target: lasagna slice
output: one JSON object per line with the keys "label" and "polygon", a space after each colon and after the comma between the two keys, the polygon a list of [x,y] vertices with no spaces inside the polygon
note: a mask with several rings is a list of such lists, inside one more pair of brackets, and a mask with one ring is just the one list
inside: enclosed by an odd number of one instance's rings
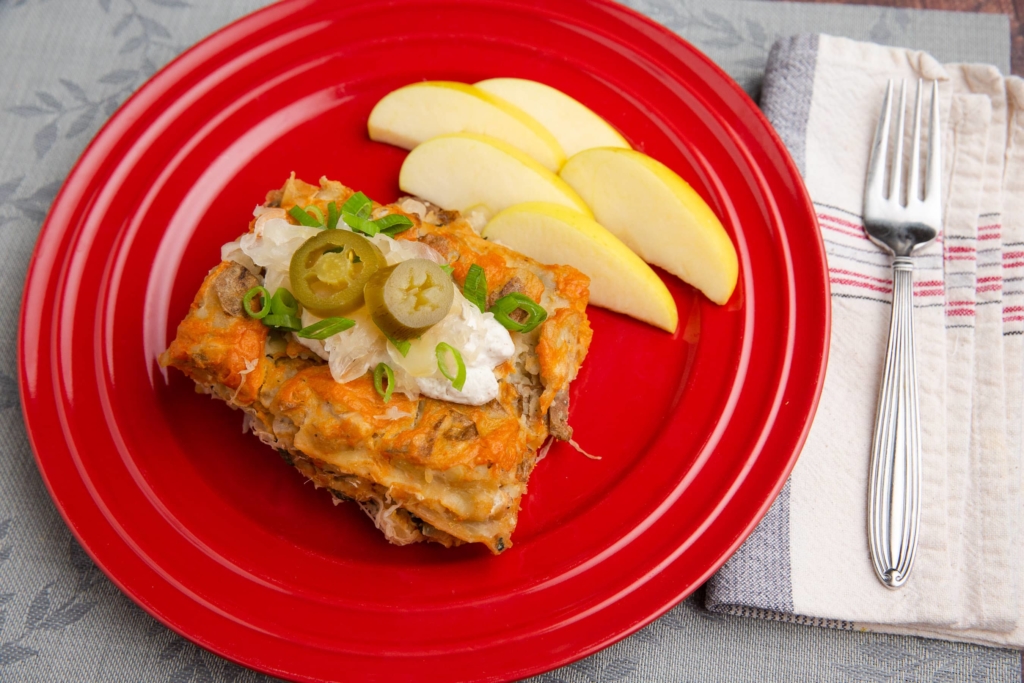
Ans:
{"label": "lasagna slice", "polygon": [[[449,547],[466,543],[483,543],[495,554],[507,550],[530,474],[550,437],[568,441],[573,433],[568,424],[568,390],[587,353],[592,334],[586,314],[589,279],[573,267],[544,265],[501,245],[482,239],[463,217],[408,196],[391,206],[374,205],[374,214],[406,215],[414,224],[395,239],[417,241],[432,248],[451,266],[453,279],[460,289],[473,263],[484,270],[490,303],[512,292],[523,293],[546,310],[547,320],[528,333],[510,332],[516,353],[494,370],[499,388],[497,398],[481,405],[464,405],[421,395],[411,398],[397,389],[385,404],[369,372],[343,384],[333,378],[329,364],[291,334],[278,332],[246,314],[241,299],[251,288],[263,284],[263,272],[244,258],[222,261],[205,279],[160,364],[177,368],[197,383],[197,388],[245,412],[250,429],[317,486],[329,489],[336,502],[354,500],[393,544],[433,541]],[[282,208],[318,206],[326,215],[328,202],[344,203],[354,192],[342,184],[322,179],[319,187],[290,178],[281,190],[268,193],[266,207]]]}

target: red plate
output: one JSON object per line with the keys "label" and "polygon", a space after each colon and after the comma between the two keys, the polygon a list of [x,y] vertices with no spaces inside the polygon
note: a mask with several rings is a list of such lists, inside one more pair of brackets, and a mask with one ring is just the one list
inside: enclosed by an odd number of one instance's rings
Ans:
{"label": "red plate", "polygon": [[[494,680],[527,676],[588,655],[647,624],[689,594],[731,554],[765,512],[795,461],[811,419],[823,378],[829,327],[828,288],[823,250],[805,188],[777,137],[745,94],[710,61],[673,34],[632,11],[602,0],[322,2],[296,0],[273,5],[215,34],[156,75],[106,125],[70,175],[44,226],[27,278],[20,338],[21,388],[27,425],[41,472],[60,511],[87,551],[121,589],[171,628],[221,655],[271,674],[306,680]],[[635,145],[686,177],[723,219],[740,252],[740,285],[728,306],[717,307],[668,275],[683,323],[675,335],[593,308],[594,344],[573,390],[571,419],[580,445],[604,458],[595,462],[560,444],[535,470],[511,551],[495,558],[480,547],[389,546],[354,505],[336,507],[251,436],[241,434],[241,415],[195,392],[178,372],[165,379],[156,363],[206,272],[219,260],[219,246],[243,231],[253,208],[292,171],[312,182],[324,174],[389,202],[398,196],[397,173],[405,152],[367,139],[364,125],[373,103],[392,88],[423,79],[476,80],[497,76],[527,77],[551,84],[594,108]]]}

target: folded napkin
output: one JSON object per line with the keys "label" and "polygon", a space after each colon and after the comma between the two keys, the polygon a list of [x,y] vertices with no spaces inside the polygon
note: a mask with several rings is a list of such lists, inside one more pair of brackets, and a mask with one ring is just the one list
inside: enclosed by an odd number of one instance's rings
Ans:
{"label": "folded napkin", "polygon": [[[818,35],[782,39],[772,48],[762,92],[762,108],[787,145],[803,175],[816,211],[829,265],[833,313],[829,364],[820,403],[800,459],[780,496],[751,537],[708,584],[707,605],[713,611],[842,628],[914,634],[995,645],[1024,647],[1020,592],[1024,587],[1022,559],[1021,424],[1024,408],[1024,82],[986,65],[943,65],[925,53]],[[891,308],[891,258],[864,236],[862,203],[868,158],[887,80],[908,80],[908,116],[912,113],[914,86],[918,78],[939,80],[943,147],[943,225],[938,239],[915,254],[914,297],[922,440],[922,514],[918,553],[912,574],[904,588],[891,592],[876,579],[869,556],[867,533],[867,485],[871,441]]]}

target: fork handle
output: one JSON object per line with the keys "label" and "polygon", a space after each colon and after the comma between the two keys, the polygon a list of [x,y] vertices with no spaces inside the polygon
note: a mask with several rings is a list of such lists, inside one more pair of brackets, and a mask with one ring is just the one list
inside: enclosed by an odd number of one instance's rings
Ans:
{"label": "fork handle", "polygon": [[888,588],[896,589],[904,584],[912,568],[916,553],[920,518],[921,461],[919,411],[913,319],[913,263],[909,257],[896,257],[893,262],[893,292],[891,320],[882,381],[877,408],[871,454],[869,486],[869,539],[871,559],[878,579]]}

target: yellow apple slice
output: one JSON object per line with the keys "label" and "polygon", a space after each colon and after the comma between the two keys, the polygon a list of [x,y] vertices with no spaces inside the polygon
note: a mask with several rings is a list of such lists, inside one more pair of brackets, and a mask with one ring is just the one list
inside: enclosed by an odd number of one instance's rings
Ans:
{"label": "yellow apple slice", "polygon": [[568,157],[586,149],[597,147],[617,147],[629,149],[630,145],[612,126],[582,103],[554,88],[536,81],[514,78],[496,78],[477,82],[475,87],[505,100],[531,116],[551,132]]}
{"label": "yellow apple slice", "polygon": [[590,277],[590,303],[631,316],[670,332],[675,332],[678,324],[678,312],[670,292],[654,271],[616,237],[588,216],[560,205],[541,202],[529,202],[510,207],[494,216],[481,233],[485,238],[497,241],[543,263],[571,265]]}
{"label": "yellow apple slice", "polygon": [[738,259],[733,245],[717,216],[691,186],[665,165],[639,152],[614,148],[597,148],[584,151],[570,158],[559,175],[590,205],[597,221],[620,239],[646,262],[660,266],[701,291],[715,303],[724,304],[731,296],[738,278]]}
{"label": "yellow apple slice", "polygon": [[402,191],[427,200],[445,209],[466,212],[471,209],[482,212],[486,219],[510,206],[527,201],[546,201],[578,210],[590,215],[590,211],[580,197],[559,177],[514,147],[497,139],[473,133],[460,133],[435,137],[414,148],[406,158],[400,170],[399,184]]}
{"label": "yellow apple slice", "polygon": [[520,109],[504,100],[467,84],[447,81],[429,81],[406,86],[393,91],[380,100],[371,112],[368,122],[369,135],[371,139],[410,149],[438,135],[465,132],[484,134],[502,140],[525,153],[549,170],[557,172],[567,158],[556,139],[546,128]]}

